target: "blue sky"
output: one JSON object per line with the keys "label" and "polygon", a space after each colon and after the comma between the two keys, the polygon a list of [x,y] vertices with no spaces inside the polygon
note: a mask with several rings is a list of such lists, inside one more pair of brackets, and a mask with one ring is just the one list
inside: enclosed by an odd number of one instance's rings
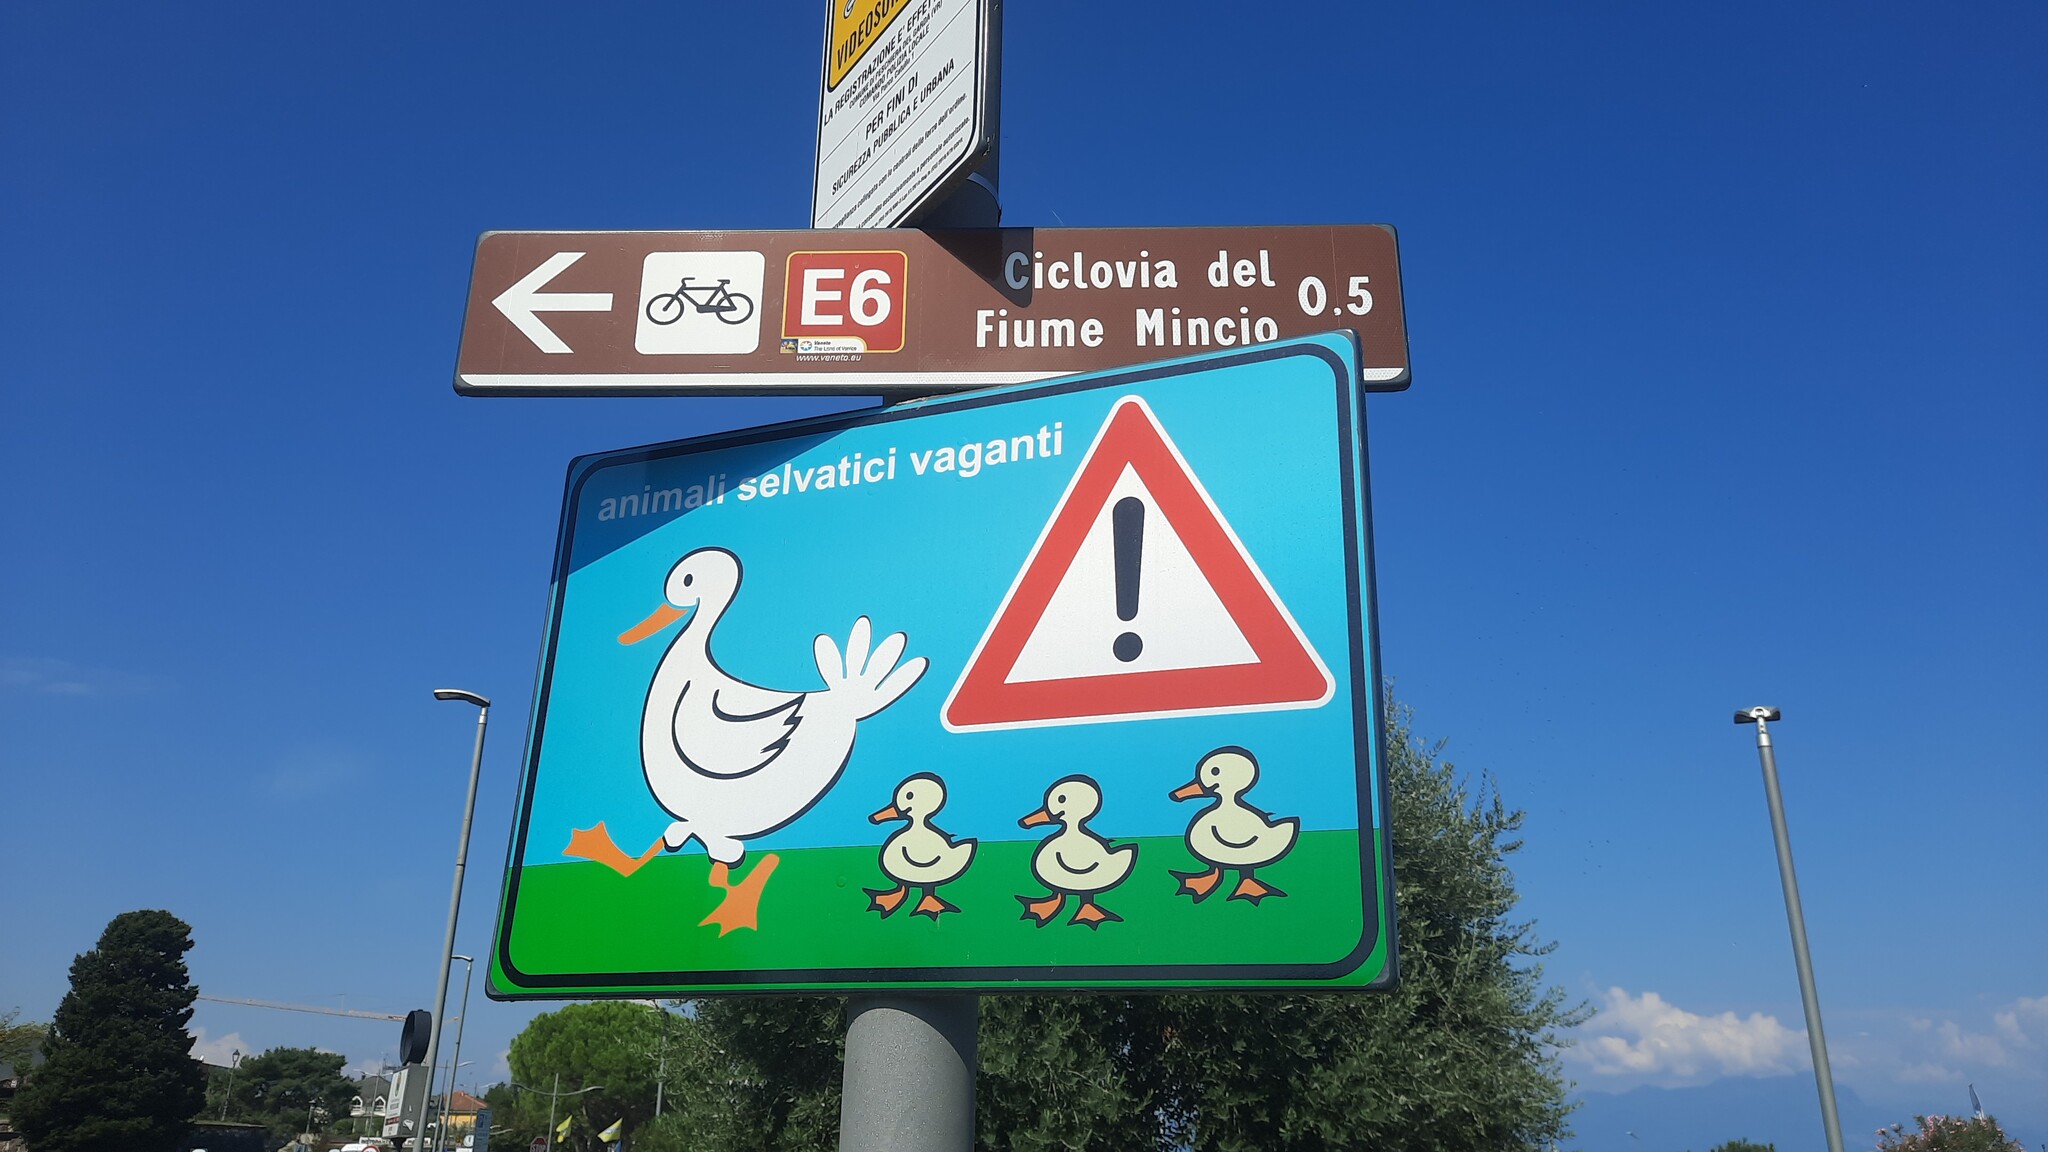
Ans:
{"label": "blue sky", "polygon": [[[1415,387],[1369,401],[1383,656],[1421,732],[1528,811],[1521,908],[1557,946],[1548,977],[1600,1008],[1564,1061],[1584,1094],[1806,1076],[1806,1043],[1751,734],[1728,723],[1735,707],[1770,702],[1835,1075],[1889,1117],[1965,1108],[1967,1083],[2029,1143],[2048,1140],[2048,918],[2042,911],[2048,466],[2044,464],[2048,226],[2048,18],[2032,5],[1573,6],[1117,5],[1013,5],[1007,22],[1002,147],[1006,223],[1068,226],[1388,222],[1400,228]],[[120,910],[164,906],[194,923],[193,973],[206,994],[398,1013],[430,1001],[474,721],[428,692],[449,683],[496,698],[459,945],[482,955],[507,835],[566,464],[575,455],[825,411],[848,400],[459,399],[449,386],[475,237],[486,229],[790,228],[808,221],[821,11],[811,5],[151,7],[83,3],[0,10],[0,533],[0,810],[9,880],[0,896],[0,1005],[46,1020],[71,961]],[[395,1054],[398,1025],[201,1003],[202,1052],[318,1043],[368,1066]],[[474,1000],[464,1083],[502,1077],[505,1046],[537,1008]],[[1627,1148],[1625,1134],[1581,1128],[1586,1149]]]}

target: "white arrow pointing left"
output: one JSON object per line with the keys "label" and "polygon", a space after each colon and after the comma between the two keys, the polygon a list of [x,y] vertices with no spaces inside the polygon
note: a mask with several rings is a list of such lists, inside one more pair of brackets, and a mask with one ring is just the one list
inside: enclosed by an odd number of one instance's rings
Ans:
{"label": "white arrow pointing left", "polygon": [[612,309],[613,293],[543,293],[538,291],[559,274],[584,256],[584,252],[563,252],[555,254],[492,301],[493,305],[542,351],[548,353],[572,353],[572,349],[535,314],[542,311],[565,311],[606,312]]}

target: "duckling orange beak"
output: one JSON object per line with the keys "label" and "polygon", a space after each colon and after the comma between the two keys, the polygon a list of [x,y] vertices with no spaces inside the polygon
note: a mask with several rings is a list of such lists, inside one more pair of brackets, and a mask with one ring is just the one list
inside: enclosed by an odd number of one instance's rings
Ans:
{"label": "duckling orange beak", "polygon": [[1203,795],[1205,791],[1199,779],[1195,779],[1169,793],[1170,798],[1177,801],[1196,799]]}
{"label": "duckling orange beak", "polygon": [[618,642],[623,645],[632,645],[655,634],[684,615],[687,610],[665,603],[642,621],[619,635]]}
{"label": "duckling orange beak", "polygon": [[1041,808],[1021,818],[1019,822],[1021,827],[1031,827],[1055,822],[1047,809]]}
{"label": "duckling orange beak", "polygon": [[904,819],[904,815],[892,804],[868,816],[869,822],[878,824],[883,822]]}

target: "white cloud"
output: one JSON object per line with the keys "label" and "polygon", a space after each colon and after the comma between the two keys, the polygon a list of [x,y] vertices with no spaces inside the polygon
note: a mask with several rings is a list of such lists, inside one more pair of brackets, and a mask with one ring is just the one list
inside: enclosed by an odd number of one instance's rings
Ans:
{"label": "white cloud", "polygon": [[1902,1083],[1915,1085],[1932,1084],[1950,1084],[1961,1082],[1963,1076],[1957,1070],[1933,1063],[1920,1062],[1906,1065],[1898,1069],[1894,1078]]}
{"label": "white cloud", "polygon": [[2019,998],[2014,1004],[1994,1014],[1994,1024],[2001,1039],[2015,1049],[2034,1050],[2048,1044],[2048,996]]}
{"label": "white cloud", "polygon": [[[1909,1022],[1909,1043],[1914,1057],[1923,1058],[1908,1067],[1907,1073],[1916,1073],[1932,1065],[1924,1057],[1940,1057],[1944,1071],[1958,1065],[1979,1070],[2009,1069],[2039,1063],[2044,1047],[2048,1047],[2048,997],[2022,997],[1992,1013],[1990,1031],[1974,1031],[1951,1019],[1912,1018]],[[1951,1071],[1948,1079],[1961,1078],[1962,1071]],[[1901,1079],[1912,1078],[1903,1072]]]}
{"label": "white cloud", "polygon": [[1805,1067],[1805,1032],[1784,1027],[1775,1017],[1757,1013],[1741,1018],[1731,1011],[1709,1016],[1683,1010],[1650,990],[1633,997],[1624,988],[1608,988],[1598,1015],[1581,1027],[1578,1043],[1566,1051],[1567,1059],[1592,1076],[1622,1078],[1668,1086],[1699,1083],[1727,1076],[1765,1076],[1789,1073]]}
{"label": "white cloud", "polygon": [[192,1052],[193,1056],[207,1063],[223,1067],[231,1066],[234,1054],[238,1051],[245,1057],[254,1054],[251,1045],[236,1032],[230,1032],[217,1039],[210,1037],[204,1028],[195,1027],[188,1030],[194,1039]]}
{"label": "white cloud", "polygon": [[44,695],[91,697],[107,695],[126,696],[154,691],[160,685],[156,679],[99,668],[83,668],[61,659],[0,656],[0,688]]}
{"label": "white cloud", "polygon": [[1854,1067],[1854,1083],[1861,1087],[1888,1085],[1908,1090],[1906,1099],[1923,1089],[1936,1088],[1953,1090],[1932,1099],[1949,1101],[1914,1107],[1950,1108],[1965,1084],[1974,1084],[1989,1108],[2011,1107],[2015,1101],[2041,1099],[2040,1085],[2048,1082],[2048,997],[2020,997],[1982,1009],[1954,1013],[1912,1012],[1890,1007],[1848,1009],[1829,1016],[1830,1057],[1838,1074]]}
{"label": "white cloud", "polygon": [[262,775],[262,782],[271,795],[292,800],[300,800],[344,791],[357,786],[372,773],[374,766],[365,758],[350,750],[326,744],[304,746],[291,750]]}

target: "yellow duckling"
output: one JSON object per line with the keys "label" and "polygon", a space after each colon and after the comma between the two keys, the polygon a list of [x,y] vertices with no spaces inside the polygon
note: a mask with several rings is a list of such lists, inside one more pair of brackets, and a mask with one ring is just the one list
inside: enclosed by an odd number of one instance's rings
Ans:
{"label": "yellow duckling", "polygon": [[1122,921],[1122,917],[1096,904],[1093,897],[1120,884],[1132,872],[1139,846],[1112,847],[1108,840],[1087,829],[1086,822],[1100,811],[1102,799],[1098,783],[1083,774],[1057,780],[1046,792],[1044,806],[1022,818],[1019,825],[1029,827],[1056,822],[1061,830],[1044,840],[1031,857],[1033,874],[1052,891],[1046,897],[1016,896],[1025,909],[1023,917],[1043,926],[1058,914],[1070,894],[1081,902],[1069,923],[1081,923],[1095,929],[1104,921]]}
{"label": "yellow duckling", "polygon": [[935,889],[964,875],[976,851],[976,839],[956,839],[930,822],[946,803],[945,783],[934,774],[921,772],[904,779],[894,791],[892,804],[870,815],[870,823],[904,820],[907,826],[892,833],[882,845],[878,862],[884,874],[898,885],[892,889],[863,889],[871,899],[869,910],[879,911],[885,919],[900,907],[913,886],[923,891],[911,914],[929,915],[935,922],[943,912],[957,912],[960,908],[938,896]]}
{"label": "yellow duckling", "polygon": [[1243,899],[1255,904],[1267,896],[1285,896],[1286,892],[1254,878],[1254,870],[1276,863],[1295,845],[1300,822],[1298,817],[1276,819],[1242,799],[1259,779],[1259,765],[1249,749],[1227,745],[1207,753],[1198,764],[1194,780],[1168,794],[1176,801],[1213,796],[1217,802],[1197,813],[1185,832],[1188,849],[1210,868],[1197,872],[1169,871],[1181,882],[1177,894],[1191,894],[1197,903],[1214,893],[1225,869],[1237,869],[1240,879],[1228,899]]}

